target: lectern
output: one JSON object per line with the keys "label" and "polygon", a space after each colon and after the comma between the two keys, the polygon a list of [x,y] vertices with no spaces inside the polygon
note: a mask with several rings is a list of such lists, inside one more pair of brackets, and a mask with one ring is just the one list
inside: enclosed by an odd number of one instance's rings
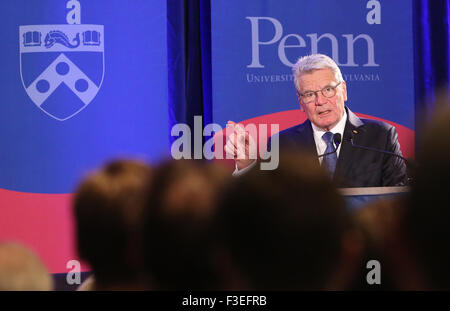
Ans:
{"label": "lectern", "polygon": [[410,190],[410,188],[406,186],[399,186],[397,187],[372,187],[350,188],[340,188],[339,191],[344,197],[347,205],[351,210],[362,207],[376,200],[384,199],[388,199],[400,196],[406,195]]}

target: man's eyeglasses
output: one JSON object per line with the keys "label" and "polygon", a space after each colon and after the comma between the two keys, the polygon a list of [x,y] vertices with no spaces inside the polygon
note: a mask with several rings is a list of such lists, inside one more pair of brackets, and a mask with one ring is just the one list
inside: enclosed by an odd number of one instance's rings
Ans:
{"label": "man's eyeglasses", "polygon": [[299,94],[301,97],[303,102],[306,104],[313,102],[316,100],[317,94],[319,92],[321,92],[324,97],[329,98],[330,98],[336,95],[336,89],[341,83],[340,81],[338,84],[334,86],[329,86],[331,85],[326,86],[322,89],[317,91],[308,91],[302,94],[300,92]]}

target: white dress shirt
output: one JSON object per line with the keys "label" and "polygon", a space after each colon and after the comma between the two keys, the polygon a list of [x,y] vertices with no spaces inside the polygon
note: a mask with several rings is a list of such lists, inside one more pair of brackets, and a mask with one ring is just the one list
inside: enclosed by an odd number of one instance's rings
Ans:
{"label": "white dress shirt", "polygon": [[[319,155],[324,154],[327,147],[327,145],[325,141],[324,141],[322,137],[326,132],[327,131],[322,130],[312,123],[311,123],[313,131],[313,135],[316,146],[317,154]],[[340,133],[342,139],[345,127],[345,126],[347,119],[347,114],[345,110],[344,109],[344,114],[340,121],[329,131],[333,133],[333,134]],[[337,153],[337,157],[339,157],[340,150],[342,143],[338,146]],[[323,157],[319,157],[319,162],[322,163]]]}

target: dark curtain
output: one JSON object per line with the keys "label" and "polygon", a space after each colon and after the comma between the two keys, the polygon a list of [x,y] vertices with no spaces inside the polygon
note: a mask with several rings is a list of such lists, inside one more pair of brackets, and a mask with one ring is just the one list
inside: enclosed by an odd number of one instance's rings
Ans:
{"label": "dark curtain", "polygon": [[[169,120],[170,130],[175,123],[187,123],[193,130],[193,122],[195,114],[203,116],[203,125],[212,122],[211,51],[211,19],[210,0],[169,0],[167,9],[169,82]],[[416,125],[433,112],[435,95],[437,91],[449,88],[450,74],[450,49],[449,30],[450,0],[414,0],[414,23],[415,68],[415,97]],[[176,138],[170,137],[171,143]]]}
{"label": "dark curtain", "polygon": [[[173,125],[179,123],[184,123],[190,126],[193,136],[194,122],[194,116],[202,116],[204,125],[212,122],[211,69],[211,35],[210,0],[168,0],[167,5],[167,30],[168,52],[168,80],[169,92],[168,96],[169,108],[169,140],[171,144],[177,137],[170,136],[170,131]],[[192,151],[194,143],[192,139]]]}
{"label": "dark curtain", "polygon": [[442,91],[446,91],[449,89],[450,73],[450,52],[449,29],[450,0],[414,0],[414,25],[415,47],[415,75],[416,105],[415,109],[416,115],[416,124],[420,124],[430,116],[433,111],[436,93]]}

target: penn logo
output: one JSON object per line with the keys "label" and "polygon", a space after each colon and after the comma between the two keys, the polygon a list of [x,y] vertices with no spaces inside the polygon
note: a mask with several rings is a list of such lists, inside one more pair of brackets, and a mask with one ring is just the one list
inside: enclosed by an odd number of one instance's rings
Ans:
{"label": "penn logo", "polygon": [[92,102],[99,91],[103,81],[105,69],[104,52],[104,25],[81,24],[81,6],[78,0],[70,0],[67,4],[68,11],[66,19],[68,24],[42,25],[27,25],[19,26],[20,64],[20,72],[23,86],[31,101],[47,115],[59,121],[64,121],[76,115]]}

